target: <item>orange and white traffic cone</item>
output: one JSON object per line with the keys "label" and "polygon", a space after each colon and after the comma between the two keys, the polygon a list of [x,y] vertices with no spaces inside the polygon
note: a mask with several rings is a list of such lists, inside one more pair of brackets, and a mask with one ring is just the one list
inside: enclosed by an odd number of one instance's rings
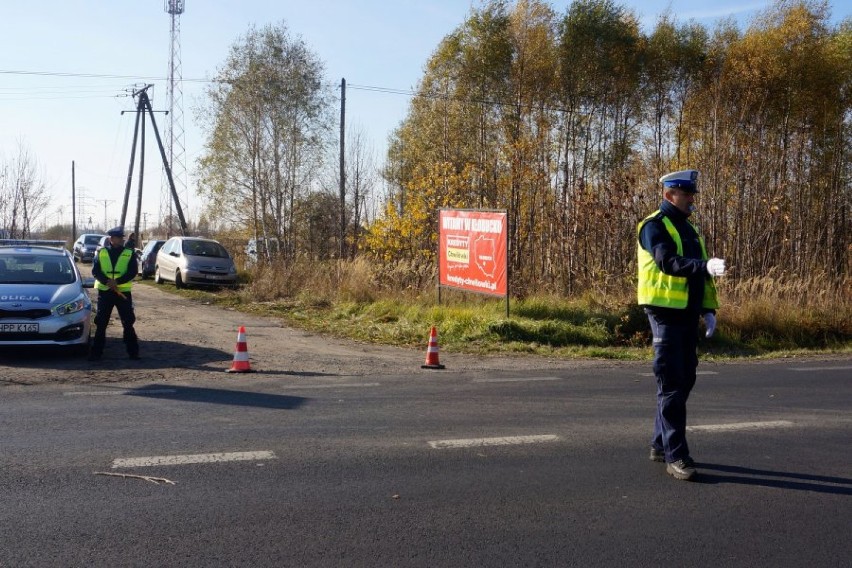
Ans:
{"label": "orange and white traffic cone", "polygon": [[245,335],[245,326],[240,326],[238,330],[237,343],[231,368],[225,372],[236,372],[245,373],[254,371],[250,368],[249,357]]}
{"label": "orange and white traffic cone", "polygon": [[432,326],[431,328],[425,363],[421,368],[428,369],[443,369],[446,367],[439,363],[439,358],[437,336],[437,331],[435,326]]}

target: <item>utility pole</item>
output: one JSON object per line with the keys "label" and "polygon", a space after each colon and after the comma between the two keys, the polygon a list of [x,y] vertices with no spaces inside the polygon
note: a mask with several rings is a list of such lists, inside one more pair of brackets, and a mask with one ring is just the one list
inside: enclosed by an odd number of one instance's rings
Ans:
{"label": "utility pole", "polygon": [[101,200],[95,200],[99,203],[103,202],[104,208],[104,231],[110,230],[109,229],[108,224],[107,211],[107,207],[108,203],[114,203],[114,200],[111,200],[103,199]]}
{"label": "utility pole", "polygon": [[345,203],[345,186],[346,182],[345,163],[345,108],[346,86],[345,78],[341,78],[341,85],[340,135],[339,177],[340,181],[339,191],[340,195],[340,247],[339,258],[343,260],[345,253],[346,220]]}
{"label": "utility pole", "polygon": [[72,228],[71,241],[72,243],[76,240],[77,236],[76,225],[76,198],[75,175],[75,163],[76,162],[72,161]]}
{"label": "utility pole", "polygon": [[[125,223],[127,207],[129,201],[133,167],[135,160],[136,146],[140,128],[140,120],[142,124],[142,136],[144,142],[144,116],[146,112],[150,119],[156,139],[176,210],[180,223],[181,234],[185,236],[189,233],[177,192],[175,187],[170,164],[167,158],[165,149],[154,118],[154,114],[147,91],[153,85],[149,84],[133,92],[133,96],[138,98],[136,113],[136,125],[133,139],[130,162],[121,219],[121,225]],[[139,233],[139,217],[142,199],[142,172],[140,178],[136,221],[133,232]],[[122,111],[123,114],[130,111]],[[144,161],[144,149],[142,155]]]}

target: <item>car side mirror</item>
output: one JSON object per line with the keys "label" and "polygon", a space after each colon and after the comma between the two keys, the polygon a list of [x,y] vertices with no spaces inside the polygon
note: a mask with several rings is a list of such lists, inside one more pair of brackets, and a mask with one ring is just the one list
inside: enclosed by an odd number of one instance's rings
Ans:
{"label": "car side mirror", "polygon": [[86,277],[82,279],[82,282],[83,288],[94,288],[95,284],[95,278],[91,277]]}

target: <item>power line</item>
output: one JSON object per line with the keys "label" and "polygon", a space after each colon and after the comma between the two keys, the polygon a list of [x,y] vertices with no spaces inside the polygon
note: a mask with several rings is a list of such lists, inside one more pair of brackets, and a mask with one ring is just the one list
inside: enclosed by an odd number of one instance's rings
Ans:
{"label": "power line", "polygon": [[[162,81],[166,81],[168,77],[154,76],[126,75],[106,74],[82,73],[43,71],[9,70],[0,70],[0,75],[22,75],[27,76],[64,77],[106,79],[141,80],[150,81],[155,80]],[[188,79],[184,78],[183,82],[217,82],[209,79],[196,79],[192,78]]]}
{"label": "power line", "polygon": [[72,92],[88,93],[107,92],[114,92],[106,87],[95,88],[91,85],[81,86],[72,86],[62,87],[63,91],[50,91],[59,88],[55,85],[49,86],[10,87],[0,87],[0,94],[4,93],[17,94],[29,92],[33,92],[45,94],[50,94],[53,92],[59,93]]}
{"label": "power line", "polygon": [[350,84],[346,85],[352,89],[376,92],[381,92],[391,94],[397,94],[411,96],[418,96],[415,91],[399,89],[374,86]]}
{"label": "power line", "polygon": [[[72,78],[116,79],[127,80],[164,81],[169,81],[170,77],[150,76],[106,74],[62,72],[44,71],[12,70],[0,70],[0,75],[17,75],[47,77]],[[360,90],[378,92],[408,96],[425,96],[410,90],[377,86],[349,84],[349,88]],[[180,77],[179,82],[214,83],[226,83],[230,82],[216,79],[184,78]],[[29,87],[20,89],[29,89],[48,88],[50,87]]]}
{"label": "power line", "polygon": [[[0,75],[15,75],[57,77],[65,78],[69,77],[84,78],[109,79],[159,81],[168,81],[170,77],[152,76],[130,75],[83,73],[45,71],[11,70],[6,70],[0,69]],[[348,87],[355,89],[362,90],[380,92],[410,96],[417,96],[416,91],[378,86],[349,84]],[[181,76],[180,81],[185,82],[211,83],[228,82],[215,79],[187,78]]]}
{"label": "power line", "polygon": [[114,98],[120,96],[118,95],[66,95],[58,94],[55,96],[23,96],[25,93],[17,93],[11,98],[4,94],[0,93],[0,100],[7,102],[22,102],[36,100],[56,100],[79,99]]}
{"label": "power line", "polygon": [[[415,98],[423,98],[435,100],[444,100],[470,104],[482,104],[496,106],[503,106],[514,107],[516,103],[485,99],[480,99],[461,97],[445,94],[420,92],[407,89],[402,89],[369,85],[347,84],[350,89],[404,96]],[[0,75],[19,75],[57,77],[73,77],[84,78],[159,81],[171,81],[168,77],[149,77],[134,75],[124,75],[80,73],[37,71],[15,70],[0,70]],[[179,83],[229,83],[230,81],[214,79],[180,78]],[[567,112],[565,109],[536,105],[544,111]],[[22,99],[10,99],[4,97],[3,101],[20,100]],[[104,97],[107,95],[93,95],[92,98]],[[87,98],[82,96],[66,98]],[[38,97],[27,97],[29,99]],[[0,92],[0,97],[4,96]]]}
{"label": "power line", "polygon": [[[513,108],[519,105],[515,102],[511,102],[488,99],[482,99],[456,96],[449,94],[422,92],[373,86],[357,85],[347,84],[347,87],[358,90],[404,95],[414,98],[423,98],[433,100],[441,100],[466,104],[474,104]],[[538,104],[531,105],[526,102],[523,106],[527,107],[532,106],[543,111],[553,112],[568,113],[566,109]]]}

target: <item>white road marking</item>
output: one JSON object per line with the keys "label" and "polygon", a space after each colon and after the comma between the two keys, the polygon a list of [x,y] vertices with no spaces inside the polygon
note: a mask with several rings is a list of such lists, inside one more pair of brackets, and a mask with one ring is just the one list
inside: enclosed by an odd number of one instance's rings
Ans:
{"label": "white road marking", "polygon": [[240,452],[184,455],[156,456],[129,458],[121,458],[113,460],[112,468],[128,468],[195,464],[240,461],[249,461],[277,459],[272,451],[255,451],[253,452]]}
{"label": "white road marking", "polygon": [[107,396],[126,395],[141,396],[153,394],[173,394],[178,391],[175,389],[151,389],[147,390],[125,390],[103,391],[82,391],[68,392],[62,393],[66,396]]}
{"label": "white road marking", "polygon": [[428,443],[433,449],[456,448],[462,448],[505,445],[531,444],[555,441],[560,438],[555,435],[532,435],[528,436],[517,436],[505,437],[483,438],[430,441]]}
{"label": "white road marking", "polygon": [[565,380],[560,377],[512,377],[510,378],[503,378],[481,379],[475,379],[471,382],[478,383],[495,383],[518,382],[554,381]]}
{"label": "white road marking", "polygon": [[318,384],[312,385],[308,384],[304,385],[300,385],[296,384],[292,385],[280,385],[278,388],[289,390],[296,389],[321,389],[344,388],[373,387],[380,386],[380,383],[374,383],[355,383],[333,384]]}
{"label": "white road marking", "polygon": [[[696,375],[718,375],[719,373],[720,372],[712,371],[698,371],[697,370]],[[652,377],[656,376],[655,375],[654,373],[640,373],[641,376]]]}
{"label": "white road marking", "polygon": [[795,371],[803,371],[807,372],[814,371],[825,371],[848,370],[852,370],[852,366],[841,366],[837,367],[805,367],[791,368],[788,370]]}
{"label": "white road marking", "polygon": [[779,428],[786,428],[794,426],[794,422],[783,420],[777,421],[749,422],[709,425],[704,425],[688,426],[686,431],[699,431],[718,432],[744,430],[766,429]]}

